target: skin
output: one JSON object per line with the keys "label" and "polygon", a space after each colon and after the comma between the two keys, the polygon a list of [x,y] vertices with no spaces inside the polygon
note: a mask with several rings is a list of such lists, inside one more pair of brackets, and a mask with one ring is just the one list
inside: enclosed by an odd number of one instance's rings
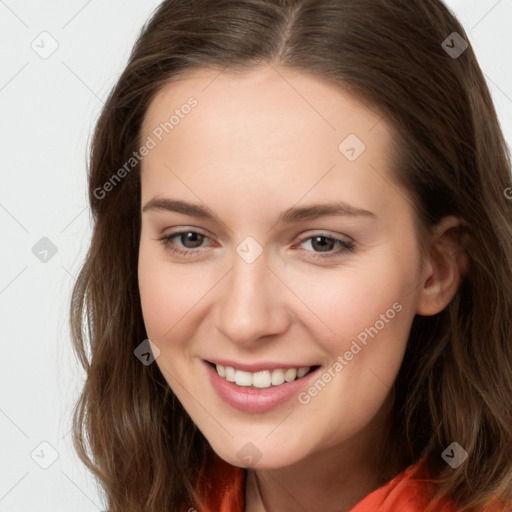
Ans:
{"label": "skin", "polygon": [[[205,69],[191,70],[159,92],[151,102],[140,133],[143,141],[192,95],[199,103],[141,162],[142,209],[152,199],[172,198],[208,207],[215,215],[213,221],[162,209],[143,210],[139,258],[139,286],[147,334],[161,352],[156,361],[168,383],[218,455],[233,465],[245,466],[236,453],[250,441],[262,455],[249,472],[246,511],[256,512],[264,510],[253,485],[257,476],[266,510],[346,510],[382,484],[376,469],[378,446],[383,446],[391,386],[399,370],[414,314],[432,315],[444,309],[456,291],[464,264],[457,250],[457,218],[446,218],[433,230],[428,258],[420,259],[412,204],[405,191],[395,184],[388,162],[393,138],[392,128],[382,117],[345,92],[317,78],[277,66],[264,65],[237,75]],[[211,386],[201,359],[224,358],[242,362],[283,361],[300,366],[317,364],[325,371],[365,328],[372,326],[397,302],[403,308],[307,405],[294,398],[272,410],[257,414],[235,410],[221,400]],[[326,216],[284,224],[276,222],[286,209],[341,200],[374,216]],[[172,253],[158,238],[184,229],[207,235],[194,244],[179,236],[172,238],[175,247],[191,251],[189,257]],[[367,149],[351,162],[337,148],[348,134],[356,134]],[[264,251],[250,264],[235,251],[248,235],[254,238]],[[335,254],[339,247],[330,237],[355,243],[355,251]],[[314,258],[325,253],[312,237],[325,235],[329,257]]]}

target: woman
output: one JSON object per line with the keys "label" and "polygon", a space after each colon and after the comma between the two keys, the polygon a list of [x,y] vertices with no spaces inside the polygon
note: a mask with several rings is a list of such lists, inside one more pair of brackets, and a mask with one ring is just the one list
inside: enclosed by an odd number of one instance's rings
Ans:
{"label": "woman", "polygon": [[105,490],[109,511],[217,510],[254,512],[284,510],[383,511],[510,511],[512,496],[512,298],[510,162],[486,83],[462,26],[438,0],[307,1],[299,0],[196,1],[164,1],[145,26],[96,126],[90,164],[89,195],[95,223],[90,249],[74,291],[71,314],[75,346],[88,375],[74,417],[76,449]]}

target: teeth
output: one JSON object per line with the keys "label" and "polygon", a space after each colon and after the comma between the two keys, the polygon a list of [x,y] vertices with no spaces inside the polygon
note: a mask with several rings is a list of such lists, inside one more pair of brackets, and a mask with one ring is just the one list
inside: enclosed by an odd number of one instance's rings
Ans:
{"label": "teeth", "polygon": [[272,371],[272,375],[271,380],[272,385],[276,386],[284,383],[285,379],[284,375],[284,371],[280,369],[277,369]]}
{"label": "teeth", "polygon": [[295,369],[289,369],[284,372],[284,378],[286,382],[289,382],[294,381],[297,375],[297,370]]}
{"label": "teeth", "polygon": [[216,369],[218,374],[230,382],[235,382],[238,386],[259,388],[261,389],[280,385],[286,382],[291,382],[298,378],[302,378],[310,371],[311,367],[305,367],[286,369],[265,370],[254,373],[236,369],[232,367],[217,364]]}
{"label": "teeth", "polygon": [[311,367],[302,367],[298,370],[297,375],[300,378],[306,375],[308,372],[310,368]]}
{"label": "teeth", "polygon": [[253,381],[252,374],[249,372],[240,370],[236,370],[235,375],[235,381],[237,385],[242,386],[251,386]]}
{"label": "teeth", "polygon": [[271,372],[267,370],[263,371],[252,373],[252,386],[259,388],[266,388],[270,387],[273,383],[271,377]]}
{"label": "teeth", "polygon": [[225,367],[221,365],[216,365],[216,369],[218,373],[221,377],[225,377]]}
{"label": "teeth", "polygon": [[225,369],[225,377],[227,381],[231,382],[235,382],[235,369],[232,367],[226,366]]}

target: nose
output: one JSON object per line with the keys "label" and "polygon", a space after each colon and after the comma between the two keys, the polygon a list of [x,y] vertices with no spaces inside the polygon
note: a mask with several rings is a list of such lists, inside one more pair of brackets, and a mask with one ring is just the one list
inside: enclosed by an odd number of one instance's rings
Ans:
{"label": "nose", "polygon": [[260,347],[263,337],[268,341],[277,335],[282,334],[290,327],[291,311],[287,302],[290,298],[290,293],[285,286],[275,275],[275,270],[271,269],[266,258],[263,254],[251,263],[247,263],[235,253],[232,268],[219,287],[215,308],[214,319],[216,327],[220,333],[234,343],[250,349],[252,345]]}

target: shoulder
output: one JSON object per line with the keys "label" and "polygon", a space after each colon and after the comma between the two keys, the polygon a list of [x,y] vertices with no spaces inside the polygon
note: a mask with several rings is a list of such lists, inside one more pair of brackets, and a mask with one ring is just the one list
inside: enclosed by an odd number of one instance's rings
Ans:
{"label": "shoulder", "polygon": [[[432,494],[433,490],[433,484],[429,479],[425,467],[425,461],[423,460],[415,464],[411,465],[387,483],[369,494],[348,512],[395,512],[399,510],[401,512],[424,512]],[[435,507],[435,512],[458,512],[450,500],[443,500]]]}

